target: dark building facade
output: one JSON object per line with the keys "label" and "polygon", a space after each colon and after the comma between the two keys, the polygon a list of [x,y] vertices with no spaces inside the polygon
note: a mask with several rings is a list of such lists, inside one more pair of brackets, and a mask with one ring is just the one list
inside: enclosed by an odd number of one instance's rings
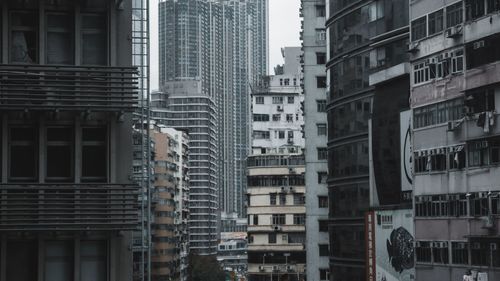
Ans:
{"label": "dark building facade", "polygon": [[29,0],[25,1],[1,1],[0,6],[0,160],[0,240],[0,281],[46,280],[57,281],[80,280],[132,280],[132,231],[138,228],[138,188],[130,183],[132,167],[132,151],[131,112],[137,107],[137,70],[131,67],[131,1],[107,1],[99,0],[77,1],[52,1]]}
{"label": "dark building facade", "polygon": [[335,281],[354,280],[366,280],[367,265],[366,250],[365,215],[370,206],[369,119],[374,111],[373,97],[375,92],[375,86],[370,85],[370,74],[399,64],[407,60],[407,49],[406,40],[408,29],[408,2],[395,0],[375,1],[349,1],[331,0],[326,2],[327,16],[326,24],[328,40],[327,51],[328,57],[327,66],[327,95],[329,171],[328,183],[329,193],[330,270],[331,274],[330,279]]}

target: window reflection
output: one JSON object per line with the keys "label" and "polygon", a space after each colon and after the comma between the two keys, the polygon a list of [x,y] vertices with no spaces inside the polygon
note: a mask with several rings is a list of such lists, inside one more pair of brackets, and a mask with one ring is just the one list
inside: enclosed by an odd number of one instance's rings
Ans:
{"label": "window reflection", "polygon": [[335,122],[330,122],[330,134],[333,138],[337,138],[349,135],[366,132],[368,129],[368,120],[370,116],[371,108],[371,99],[372,98],[368,97],[341,105],[333,109],[331,115],[333,115],[330,120],[335,120]]}
{"label": "window reflection", "polygon": [[10,63],[37,63],[38,59],[37,55],[38,49],[38,14],[34,12],[12,12],[10,15],[11,37],[10,44]]}
{"label": "window reflection", "polygon": [[[331,168],[331,174],[335,177],[344,177],[364,175],[368,175],[369,171],[368,164],[369,161],[368,156],[368,141],[361,141],[359,142],[349,143],[333,148],[330,154],[331,159],[330,159],[329,163],[332,163]],[[343,161],[339,161],[340,158]]]}

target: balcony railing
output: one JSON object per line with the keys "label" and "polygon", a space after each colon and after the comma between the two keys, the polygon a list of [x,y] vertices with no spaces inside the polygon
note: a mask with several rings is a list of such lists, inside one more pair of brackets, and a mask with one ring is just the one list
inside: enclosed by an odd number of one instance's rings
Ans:
{"label": "balcony railing", "polygon": [[14,184],[0,184],[0,231],[50,231],[57,230],[74,231],[91,230],[95,231],[124,230],[133,230],[138,228],[138,187],[131,185],[105,184],[32,184],[28,185]]}
{"label": "balcony railing", "polygon": [[0,65],[0,110],[79,110],[102,111],[132,111],[138,106],[137,81],[137,69],[129,67],[99,67],[75,66],[28,65]]}

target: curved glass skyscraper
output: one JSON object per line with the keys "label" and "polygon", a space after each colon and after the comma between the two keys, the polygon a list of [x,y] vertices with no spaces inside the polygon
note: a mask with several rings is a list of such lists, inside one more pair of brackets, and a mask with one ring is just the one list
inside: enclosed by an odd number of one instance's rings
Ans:
{"label": "curved glass skyscraper", "polygon": [[327,49],[328,57],[327,68],[328,90],[327,95],[329,171],[328,183],[330,202],[329,220],[330,243],[330,267],[332,279],[336,281],[353,280],[366,280],[365,235],[365,213],[370,206],[369,143],[369,119],[372,113],[374,88],[370,86],[369,75],[374,72],[403,62],[406,58],[406,44],[404,39],[408,31],[408,1],[394,0],[372,1],[364,1],[328,0],[327,5]]}

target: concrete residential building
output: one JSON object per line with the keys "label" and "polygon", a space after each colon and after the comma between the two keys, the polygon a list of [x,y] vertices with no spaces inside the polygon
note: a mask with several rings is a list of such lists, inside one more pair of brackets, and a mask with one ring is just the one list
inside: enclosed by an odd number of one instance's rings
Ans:
{"label": "concrete residential building", "polygon": [[[305,138],[305,150],[306,170],[305,179],[307,188],[306,197],[307,280],[329,280],[329,242],[328,229],[319,227],[328,223],[328,194],[327,179],[328,171],[327,154],[319,154],[318,151],[327,149],[327,122],[326,107],[327,103],[326,88],[326,37],[317,37],[316,29],[324,30],[326,13],[324,0],[301,0],[301,16],[303,20],[301,35],[303,52],[301,60],[304,78],[302,86],[304,94]],[[317,158],[321,155],[325,158]]]}
{"label": "concrete residential building", "polygon": [[417,280],[460,280],[468,269],[479,280],[500,280],[499,193],[499,150],[500,130],[498,126],[500,103],[498,43],[500,39],[500,7],[496,1],[420,1],[410,3],[411,33],[411,95],[410,104],[413,112],[414,192]]}
{"label": "concrete residential building", "polygon": [[137,106],[137,69],[131,67],[132,47],[128,36],[131,32],[131,1],[44,1],[33,0],[29,1],[1,1],[0,61],[0,90],[1,132],[0,207],[1,211],[0,224],[1,243],[0,252],[0,277],[1,281],[48,280],[60,281],[75,280],[102,280],[119,281],[132,279],[132,231],[138,228],[138,187],[130,183],[132,167],[132,113]]}
{"label": "concrete residential building", "polygon": [[302,77],[300,67],[300,48],[282,48],[285,64],[276,68],[278,75],[266,77],[265,82],[266,87],[255,89],[252,95],[252,111],[253,115],[252,132],[252,153],[248,158],[248,187],[247,191],[248,235],[248,277],[250,281],[257,280],[300,280],[304,278],[306,257],[305,244],[305,203],[304,158],[303,154],[304,140],[302,136],[303,117],[301,107],[303,97],[300,85]]}
{"label": "concrete residential building", "polygon": [[154,280],[186,280],[187,276],[188,232],[188,221],[189,211],[187,207],[189,190],[186,161],[187,153],[187,134],[174,129],[157,126],[153,126],[150,133],[154,146],[154,177],[152,197],[152,234],[151,275]]}
{"label": "concrete residential building", "polygon": [[201,81],[201,92],[213,99],[215,107],[217,130],[216,140],[217,144],[216,173],[218,204],[221,212],[236,213],[242,218],[244,211],[243,200],[245,187],[246,159],[249,148],[249,107],[250,85],[257,84],[257,79],[266,74],[262,70],[267,68],[267,40],[261,40],[267,36],[267,0],[223,1],[183,0],[163,0],[159,2],[160,20],[160,88],[167,82],[188,79],[197,79]]}

